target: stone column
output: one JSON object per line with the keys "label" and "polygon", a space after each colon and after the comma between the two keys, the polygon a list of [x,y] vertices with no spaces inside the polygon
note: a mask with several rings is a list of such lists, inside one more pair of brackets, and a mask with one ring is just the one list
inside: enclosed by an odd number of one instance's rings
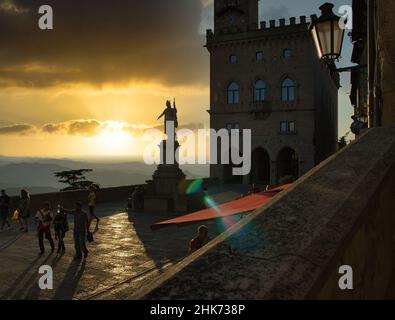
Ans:
{"label": "stone column", "polygon": [[270,185],[272,186],[276,186],[277,184],[277,161],[271,161],[270,172]]}
{"label": "stone column", "polygon": [[250,175],[246,175],[244,176],[243,177],[243,184],[245,185],[249,185],[250,183]]}

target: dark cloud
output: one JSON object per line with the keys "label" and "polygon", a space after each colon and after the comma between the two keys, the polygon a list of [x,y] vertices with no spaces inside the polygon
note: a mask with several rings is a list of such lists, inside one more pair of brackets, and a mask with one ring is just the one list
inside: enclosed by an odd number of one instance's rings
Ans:
{"label": "dark cloud", "polygon": [[92,119],[88,120],[75,120],[66,122],[56,123],[52,123],[46,124],[41,127],[41,132],[50,134],[77,135],[81,135],[88,136],[95,135],[103,125],[103,123],[97,120]]}
{"label": "dark cloud", "polygon": [[102,124],[102,123],[96,120],[79,120],[81,121],[76,121],[69,123],[67,134],[74,135],[76,134],[81,135],[95,135]]}
{"label": "dark cloud", "polygon": [[123,82],[131,80],[155,80],[168,85],[191,84],[206,81],[205,68],[201,68],[207,63],[203,47],[204,37],[198,33],[201,20],[202,5],[201,0],[82,0],[46,0],[45,4],[51,5],[54,12],[54,30],[41,31],[38,27],[38,8],[41,2],[30,0],[0,0],[0,86],[17,85],[27,87],[43,87],[66,83],[80,82],[98,85],[108,82]]}
{"label": "dark cloud", "polygon": [[14,134],[12,135],[18,134],[22,135],[34,132],[35,131],[35,127],[31,125],[27,124],[15,124],[17,125],[13,125],[0,127],[0,135],[9,135]]}
{"label": "dark cloud", "polygon": [[292,16],[288,7],[284,5],[281,5],[277,6],[272,6],[268,7],[264,6],[261,6],[260,11],[261,9],[262,20],[264,20],[268,21],[273,19],[276,20],[284,18],[288,19],[288,18]]}
{"label": "dark cloud", "polygon": [[[83,119],[79,120],[75,120],[57,123],[49,123],[39,127],[29,124],[19,124],[0,127],[0,135],[30,134],[41,133],[61,135],[73,135],[92,136],[103,130],[113,130],[111,126],[111,121],[102,122],[94,119]],[[140,124],[140,126],[127,123],[123,123],[121,126],[122,130],[132,135],[137,136],[143,135],[146,130],[151,128]],[[190,123],[181,126],[177,129],[189,129],[193,131],[206,128],[200,123]],[[163,125],[157,125],[151,129],[163,130]]]}
{"label": "dark cloud", "polygon": [[65,123],[62,123],[58,124],[46,124],[41,128],[42,132],[47,133],[51,133],[49,134],[56,133],[67,131],[67,126]]}

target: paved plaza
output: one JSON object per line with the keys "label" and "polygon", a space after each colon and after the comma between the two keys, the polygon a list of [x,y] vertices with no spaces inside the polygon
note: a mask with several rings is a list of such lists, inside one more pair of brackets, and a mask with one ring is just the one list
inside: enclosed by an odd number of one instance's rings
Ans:
{"label": "paved plaza", "polygon": [[[195,236],[197,224],[181,227],[170,227],[156,231],[151,231],[150,226],[154,223],[173,218],[175,214],[155,213],[126,213],[122,202],[98,206],[98,214],[101,218],[99,231],[95,235],[95,242],[88,244],[89,254],[87,260],[73,261],[74,251],[72,235],[72,223],[65,240],[66,246],[66,253],[62,255],[51,253],[48,241],[44,240],[46,247],[46,252],[43,256],[39,256],[38,241],[33,220],[28,234],[20,234],[18,225],[13,224],[13,230],[0,233],[0,299],[132,299],[137,288],[158,276],[167,268],[185,258],[188,253],[188,244],[191,238]],[[54,290],[39,290],[38,283],[39,275],[38,270],[41,265],[51,265],[54,272]],[[225,229],[218,220],[205,223],[209,228],[211,240]],[[227,194],[218,193],[218,199],[225,200],[237,197],[237,193],[231,192]]]}

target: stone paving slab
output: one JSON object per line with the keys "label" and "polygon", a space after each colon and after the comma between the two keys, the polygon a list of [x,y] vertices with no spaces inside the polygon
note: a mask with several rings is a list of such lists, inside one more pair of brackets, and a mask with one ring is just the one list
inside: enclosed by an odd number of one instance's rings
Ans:
{"label": "stone paving slab", "polygon": [[[65,255],[50,254],[49,245],[45,239],[47,252],[42,256],[38,257],[39,247],[33,224],[28,234],[20,234],[15,224],[13,231],[6,231],[0,234],[0,299],[127,299],[133,296],[134,292],[148,281],[152,281],[168,267],[183,259],[187,254],[189,240],[196,234],[197,225],[190,225],[182,228],[172,227],[154,232],[149,229],[153,223],[172,218],[170,214],[148,213],[133,213],[129,215],[122,211],[122,204],[114,204],[100,207],[97,214],[102,217],[99,230],[95,235],[95,242],[88,245],[89,255],[87,259],[79,262],[73,261],[74,249],[71,230],[65,238],[66,250]],[[54,289],[44,291],[39,289],[38,284],[39,275],[38,270],[40,266],[45,264],[52,266],[54,273]],[[223,226],[217,222],[212,221],[205,224],[210,228],[210,237],[213,238],[223,231]]]}

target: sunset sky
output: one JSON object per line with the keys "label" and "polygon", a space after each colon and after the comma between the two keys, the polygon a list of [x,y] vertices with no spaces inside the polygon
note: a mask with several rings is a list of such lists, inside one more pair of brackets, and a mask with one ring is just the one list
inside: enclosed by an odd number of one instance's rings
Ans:
{"label": "sunset sky", "polygon": [[[156,119],[163,109],[166,100],[176,98],[179,111],[179,121],[183,126],[195,128],[208,126],[209,90],[209,54],[203,47],[205,40],[205,30],[213,25],[213,0],[114,0],[108,1],[86,0],[48,0],[44,1],[12,0],[0,0],[0,156],[70,157],[126,155],[139,156],[145,143],[142,139],[144,129],[161,125]],[[306,0],[261,0],[261,19],[265,20],[318,13],[318,8],[324,1]],[[349,75],[342,75],[343,88],[339,91],[340,136],[348,131],[350,115],[353,111],[348,99]],[[43,31],[38,28],[38,7],[42,4],[51,5],[54,11],[54,31]],[[347,37],[341,65],[349,65],[351,46]],[[347,1],[333,1],[336,5],[351,4]]]}

